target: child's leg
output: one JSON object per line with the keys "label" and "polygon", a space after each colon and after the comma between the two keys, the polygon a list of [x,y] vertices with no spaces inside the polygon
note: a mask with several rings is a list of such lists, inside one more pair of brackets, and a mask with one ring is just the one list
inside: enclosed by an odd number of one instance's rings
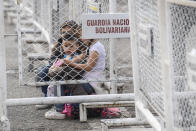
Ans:
{"label": "child's leg", "polygon": [[[51,79],[48,77],[48,73],[50,66],[42,66],[44,67],[40,67],[42,68],[36,72],[38,72],[36,77],[36,81],[39,82],[43,82],[48,81]],[[47,87],[48,87],[46,84],[45,86],[41,86],[42,91],[45,96],[47,96]]]}
{"label": "child's leg", "polygon": [[[57,113],[58,112],[62,112],[64,109],[64,104],[56,104],[55,106],[56,108]],[[66,88],[67,89],[65,85],[61,85],[61,96],[65,96],[68,94],[66,93],[65,92]],[[55,86],[54,89],[54,96],[57,96],[57,86]]]}
{"label": "child's leg", "polygon": [[[91,109],[87,109],[87,113],[89,115],[87,116],[94,117],[100,116],[103,109],[104,108],[93,108]],[[87,92],[88,96],[89,95],[95,94],[94,88],[88,83],[84,83],[86,84],[82,84],[83,89]]]}
{"label": "child's leg", "polygon": [[82,88],[85,90],[88,95],[94,94],[95,92],[93,88],[89,83],[84,83],[86,84],[82,84]]}

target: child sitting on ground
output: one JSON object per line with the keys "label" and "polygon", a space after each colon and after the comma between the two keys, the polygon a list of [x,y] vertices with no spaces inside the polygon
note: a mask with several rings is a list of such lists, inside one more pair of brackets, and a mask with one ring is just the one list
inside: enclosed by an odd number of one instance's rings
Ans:
{"label": "child sitting on ground", "polygon": [[[63,57],[64,59],[73,60],[75,62],[77,62],[79,57],[81,57],[82,56],[78,54],[81,54],[78,50],[81,44],[79,42],[74,35],[71,32],[64,34],[62,34],[62,43],[61,47],[63,50]],[[73,79],[73,74],[74,73],[70,74],[71,72],[70,70],[74,71],[72,70],[74,69],[70,69],[60,66],[61,62],[60,58],[59,60],[58,58],[52,65],[49,69],[48,73],[49,75],[51,80],[56,80],[54,81],[60,80],[64,80]],[[47,96],[54,96],[54,86],[56,85],[50,84],[48,87],[47,92]],[[80,72],[80,74],[75,70],[75,74],[74,78],[76,78],[77,76],[78,80],[80,76],[81,78],[82,72]],[[63,84],[62,86],[64,86]],[[77,73],[79,74],[76,74]]]}
{"label": "child sitting on ground", "polygon": [[[48,74],[49,69],[57,59],[62,59],[63,57],[63,51],[61,44],[62,46],[62,38],[65,33],[70,34],[70,32],[78,37],[78,33],[81,27],[76,22],[72,20],[67,20],[69,21],[65,21],[60,27],[60,38],[56,42],[53,48],[52,49],[52,53],[49,59],[49,65],[44,65],[37,69],[36,72],[36,79],[35,77],[36,82],[47,82],[51,80]],[[46,98],[47,96],[47,91],[48,85],[42,85],[43,86],[40,86],[43,94]],[[35,105],[36,109],[45,109],[51,107],[50,103],[49,105]]]}
{"label": "child sitting on ground", "polygon": [[[64,52],[64,59],[70,60],[77,63],[77,62],[81,62],[84,60],[85,54],[83,51],[85,52],[85,46],[83,46],[83,42],[78,39],[77,38],[77,37],[69,33],[67,33],[63,36],[62,47],[62,48]],[[54,80],[66,80],[77,79],[81,79],[84,72],[83,70],[73,68],[73,67],[66,66],[62,66],[62,63],[61,63],[63,59],[60,59],[53,63],[49,70],[49,76]],[[53,109],[50,111],[46,112],[45,116],[49,119],[61,119],[65,118],[65,114],[62,114],[64,109],[64,113],[65,113],[64,106],[65,108],[64,104],[56,104],[55,107],[56,107],[55,110]],[[61,85],[61,96],[66,96],[71,95],[72,91],[72,88],[67,85]],[[57,90],[56,86],[53,86],[54,90],[54,96],[57,96]],[[49,94],[51,89],[49,88],[52,86],[49,86],[48,91]],[[48,117],[49,116],[51,117]]]}

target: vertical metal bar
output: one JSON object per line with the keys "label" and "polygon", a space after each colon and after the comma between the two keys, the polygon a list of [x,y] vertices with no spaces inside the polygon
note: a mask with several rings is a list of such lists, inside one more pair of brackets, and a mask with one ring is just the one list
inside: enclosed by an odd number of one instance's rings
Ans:
{"label": "vertical metal bar", "polygon": [[53,35],[52,30],[53,25],[52,22],[52,11],[53,7],[52,6],[53,0],[49,0],[49,13],[48,11],[49,15],[49,33],[50,39],[49,48],[50,52],[49,52],[51,56],[52,52],[51,50],[53,46],[53,37],[52,33]]}
{"label": "vertical metal bar", "polygon": [[7,98],[7,83],[6,66],[6,50],[4,38],[4,33],[5,35],[4,28],[4,15],[3,10],[4,12],[3,7],[3,0],[0,0],[0,23],[1,21],[0,26],[0,46],[1,44],[0,49],[0,77],[1,75],[0,84],[0,122],[2,122],[3,127],[2,127],[3,129],[1,130],[5,131],[9,131],[10,129],[10,124],[8,119],[7,118],[7,107],[5,103],[5,101]]}
{"label": "vertical metal bar", "polygon": [[[31,0],[33,1],[32,5],[33,3],[33,20],[37,22],[36,14],[37,12],[36,7],[37,7],[36,3],[38,3],[36,1],[38,0]],[[35,33],[36,31],[36,27],[33,23],[33,27]]]}
{"label": "vertical metal bar", "polygon": [[58,97],[61,96],[61,86],[58,82],[57,84],[57,95]]}
{"label": "vertical metal bar", "polygon": [[18,41],[18,61],[19,75],[19,85],[22,85],[23,83],[23,73],[22,68],[23,70],[22,61],[22,42],[21,27],[21,21],[20,16],[21,18],[20,13],[20,3],[18,3],[17,8],[17,27]]}
{"label": "vertical metal bar", "polygon": [[51,34],[51,27],[50,22],[51,24],[50,20],[51,22],[51,17],[52,13],[50,9],[50,6],[51,0],[46,0],[46,10],[45,8],[46,12],[44,13],[47,13],[46,22],[47,20],[47,31],[49,35],[49,39],[50,38],[48,43],[49,45],[49,53],[51,57],[52,54],[52,48],[51,37],[52,39]]}
{"label": "vertical metal bar", "polygon": [[69,20],[73,19],[73,0],[69,0]]}
{"label": "vertical metal bar", "polygon": [[[40,13],[40,17],[41,21],[40,19],[40,24],[45,30],[46,28],[45,27],[47,24],[46,25],[47,19],[45,16],[46,16],[46,9],[45,8],[47,4],[45,1],[46,0],[40,0],[41,5],[39,6],[41,6]],[[41,33],[41,39],[45,38],[44,37],[43,33]]]}
{"label": "vertical metal bar", "polygon": [[41,0],[41,24],[40,24],[42,29],[40,30],[42,31],[41,38],[44,39],[42,38],[46,39],[46,42],[47,40],[49,46],[48,51],[51,56],[52,51],[51,53],[52,48],[50,36],[47,35],[50,35],[50,27],[49,29],[47,28],[51,25],[47,23],[51,22],[50,21],[50,9],[49,11],[50,7],[49,9],[50,5],[50,0]]}
{"label": "vertical metal bar", "polygon": [[171,63],[169,57],[169,44],[167,36],[167,16],[166,18],[167,11],[166,0],[159,0],[158,2],[159,16],[159,20],[160,38],[161,55],[162,61],[162,72],[163,78],[162,85],[164,96],[164,103],[165,117],[164,130],[167,131],[174,131],[174,126],[173,111],[172,94],[173,93],[172,89],[171,75],[171,71],[169,67],[170,63]]}
{"label": "vertical metal bar", "polygon": [[[114,46],[115,42],[115,39],[109,39],[110,49],[110,79],[112,80],[116,78],[115,75],[115,71],[114,67],[115,63],[114,55],[115,49],[115,44]],[[115,13],[116,11],[116,2],[117,4],[116,0],[109,0],[109,13]],[[112,82],[111,85],[111,89],[110,93],[117,93],[117,90],[116,83]]]}
{"label": "vertical metal bar", "polygon": [[74,0],[73,1],[73,9],[75,10],[72,10],[73,16],[73,20],[76,21],[76,18],[77,6],[78,1]]}
{"label": "vertical metal bar", "polygon": [[[129,8],[129,13],[130,27],[131,31],[130,34],[130,38],[131,42],[130,42],[132,57],[132,67],[133,77],[134,91],[135,97],[135,101],[139,101],[139,77],[138,60],[138,50],[136,42],[136,32],[137,32],[135,20],[135,0],[128,0]],[[141,120],[143,119],[140,117],[140,113],[141,114],[137,108],[138,107],[135,107],[136,113],[136,119]]]}

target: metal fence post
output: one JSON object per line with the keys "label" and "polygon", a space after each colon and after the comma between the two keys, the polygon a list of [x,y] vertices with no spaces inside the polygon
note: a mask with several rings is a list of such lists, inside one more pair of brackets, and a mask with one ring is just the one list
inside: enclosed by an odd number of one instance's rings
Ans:
{"label": "metal fence post", "polygon": [[159,0],[158,2],[159,16],[159,20],[160,38],[161,51],[162,63],[162,74],[163,78],[162,85],[164,97],[164,103],[165,119],[165,123],[162,123],[165,125],[163,125],[165,129],[163,130],[168,131],[174,131],[174,127],[173,110],[173,105],[172,100],[173,92],[171,84],[172,83],[171,72],[170,68],[169,68],[171,64],[169,56],[169,46],[167,34],[167,25],[166,21],[168,21],[166,16],[167,12],[167,8],[166,1],[164,0]]}
{"label": "metal fence post", "polygon": [[74,16],[74,11],[73,13],[74,8],[73,10],[73,4],[74,0],[69,0],[69,20],[72,20]]}
{"label": "metal fence post", "polygon": [[[133,77],[134,91],[135,97],[135,101],[138,101],[139,99],[139,95],[138,97],[139,91],[139,77],[138,60],[138,51],[136,43],[136,31],[135,24],[136,26],[135,19],[135,0],[128,0],[129,6],[129,12],[130,28],[131,29],[130,36],[131,41],[130,43],[131,47],[132,59],[132,67]],[[142,120],[141,114],[137,108],[138,107],[135,107],[136,113],[135,112],[136,116],[136,119],[141,120]]]}
{"label": "metal fence post", "polygon": [[[115,69],[115,61],[114,57],[115,47],[115,39],[109,39],[110,49],[110,78],[111,80],[115,79],[116,75],[115,72],[116,74]],[[115,0],[109,0],[109,13],[115,13],[116,11],[116,5],[117,1]],[[117,93],[117,90],[116,83],[112,82],[110,86],[111,86],[110,94],[111,93]]]}
{"label": "metal fence post", "polygon": [[22,42],[21,38],[22,40],[21,35],[21,29],[20,14],[20,2],[18,2],[17,5],[17,28],[18,40],[17,38],[18,42],[18,62],[19,76],[19,86],[22,85],[23,85],[23,71],[22,56]]}
{"label": "metal fence post", "polygon": [[0,23],[1,21],[0,28],[0,46],[1,44],[0,49],[0,77],[1,75],[0,84],[0,117],[1,127],[3,131],[9,131],[10,129],[10,124],[8,119],[7,118],[7,107],[5,101],[7,97],[7,84],[6,67],[6,54],[5,50],[4,35],[5,31],[4,33],[4,19],[3,6],[3,2],[4,1],[0,0]]}

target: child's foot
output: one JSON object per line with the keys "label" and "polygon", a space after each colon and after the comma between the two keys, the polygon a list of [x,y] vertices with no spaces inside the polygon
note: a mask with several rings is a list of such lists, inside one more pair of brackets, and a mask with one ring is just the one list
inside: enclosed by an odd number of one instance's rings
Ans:
{"label": "child's foot", "polygon": [[67,114],[68,110],[67,109],[67,104],[64,105],[64,111],[63,109],[62,114]]}
{"label": "child's foot", "polygon": [[45,118],[48,119],[54,119],[58,120],[65,119],[65,114],[60,113],[62,112],[57,112],[56,109],[52,108],[52,109],[45,113]]}
{"label": "child's foot", "polygon": [[103,110],[102,113],[102,117],[105,118],[119,118],[121,115],[121,113],[119,109],[117,108],[107,108]]}
{"label": "child's foot", "polygon": [[71,117],[72,113],[71,115],[72,110],[72,106],[69,104],[65,104],[64,109],[62,112],[62,114],[66,114],[67,117]]}

